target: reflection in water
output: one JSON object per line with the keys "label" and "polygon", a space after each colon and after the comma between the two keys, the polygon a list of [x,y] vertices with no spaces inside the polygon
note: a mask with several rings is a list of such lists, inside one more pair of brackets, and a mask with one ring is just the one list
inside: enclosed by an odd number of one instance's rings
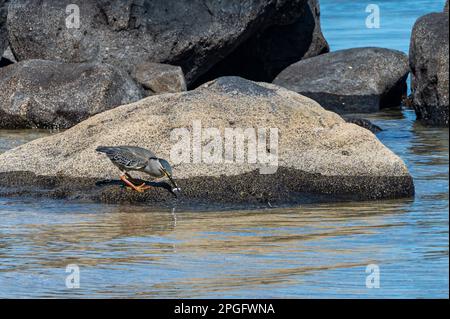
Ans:
{"label": "reflection in water", "polygon": [[[422,291],[423,294],[444,294],[444,280],[438,285],[431,285],[434,271],[428,267],[433,263],[436,271],[444,271],[448,254],[445,242],[437,239],[449,235],[435,217],[428,221],[414,209],[415,204],[413,200],[315,205],[286,209],[271,209],[261,211],[193,212],[155,211],[150,208],[125,206],[75,205],[61,206],[60,202],[25,202],[15,200],[2,202],[1,220],[0,287],[9,287],[0,291],[0,296],[31,296],[85,296],[186,297],[265,297],[352,296],[356,294],[368,296],[416,296],[415,288],[425,284],[441,290]],[[383,282],[388,290],[373,291],[365,288],[365,266],[376,262],[384,272]],[[77,263],[81,269],[81,288],[76,291],[64,288],[65,266],[71,263]],[[403,272],[410,263],[420,268],[413,273]],[[426,276],[417,278],[418,282],[410,283],[418,272]],[[423,268],[425,258],[430,258],[425,272]]]}
{"label": "reflection in water", "polygon": [[8,150],[16,147],[33,140],[39,138],[47,136],[51,134],[51,132],[47,130],[36,129],[22,130],[4,130],[0,129],[0,154]]}

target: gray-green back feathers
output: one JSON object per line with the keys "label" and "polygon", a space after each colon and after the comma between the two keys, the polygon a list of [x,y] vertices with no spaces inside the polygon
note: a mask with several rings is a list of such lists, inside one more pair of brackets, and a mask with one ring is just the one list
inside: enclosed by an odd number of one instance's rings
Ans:
{"label": "gray-green back feathers", "polygon": [[152,151],[140,147],[132,146],[99,146],[95,151],[106,154],[113,164],[117,166],[121,170],[126,172],[129,171],[142,171],[156,178],[161,177],[165,175],[161,168],[163,164],[160,162],[164,161],[170,167],[166,160],[158,159]]}

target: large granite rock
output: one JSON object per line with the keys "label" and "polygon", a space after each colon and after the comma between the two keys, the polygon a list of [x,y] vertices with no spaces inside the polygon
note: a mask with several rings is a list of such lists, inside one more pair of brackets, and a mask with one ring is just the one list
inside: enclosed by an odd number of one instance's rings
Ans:
{"label": "large granite rock", "polygon": [[19,60],[36,59],[61,60],[67,62],[77,62],[96,61],[112,64],[129,70],[136,64],[146,62],[158,62],[181,66],[185,74],[188,85],[192,83],[214,65],[225,58],[237,48],[247,43],[246,55],[239,54],[239,65],[226,65],[239,71],[239,66],[249,63],[254,67],[260,68],[259,63],[254,63],[255,58],[263,62],[265,68],[273,68],[267,71],[271,75],[294,61],[322,52],[327,46],[318,26],[318,12],[310,7],[310,2],[314,7],[316,0],[238,0],[216,1],[190,0],[171,1],[159,0],[126,0],[120,1],[98,0],[80,0],[76,2],[80,9],[81,22],[79,29],[66,27],[66,18],[71,17],[66,11],[67,5],[74,2],[70,0],[54,1],[12,0],[8,17],[9,39],[13,50]]}
{"label": "large granite rock", "polygon": [[412,33],[410,48],[410,65],[413,76],[412,82],[413,104],[418,119],[427,124],[439,126],[448,126],[449,120],[449,17],[448,13],[432,13],[424,16],[418,19],[415,24]]}
{"label": "large granite rock", "polygon": [[70,64],[59,62],[39,60],[27,60],[0,69],[0,128],[28,128],[32,127],[49,128],[68,128],[93,115],[120,105],[136,101],[143,97],[143,92],[126,73],[110,65],[94,63]]}
{"label": "large granite rock", "polygon": [[406,80],[409,72],[408,59],[404,53],[393,50],[381,48],[354,48],[325,54],[300,61],[288,67],[277,76],[273,83],[310,97],[318,102],[324,107],[339,113],[360,112],[374,112],[385,107],[399,106],[403,96],[406,92]]}
{"label": "large granite rock", "polygon": [[[154,189],[141,194],[118,187],[119,182],[104,179],[117,179],[119,172],[104,155],[94,152],[98,145],[135,145],[151,149],[159,156],[167,159],[173,164],[174,174],[182,190],[180,200],[189,202],[274,203],[297,202],[323,196],[328,202],[346,198],[361,200],[412,196],[414,192],[413,181],[403,161],[388,149],[369,131],[356,125],[347,123],[337,114],[327,111],[311,99],[274,85],[249,81],[235,77],[224,77],[208,83],[193,91],[152,96],[132,104],[121,106],[97,115],[64,132],[28,143],[0,155],[0,189],[3,194],[34,194],[64,198],[73,198],[112,202],[141,201],[171,201],[173,196],[164,189]],[[249,136],[263,130],[267,135],[260,139],[256,162],[245,155],[242,162],[224,150],[227,130],[250,129]],[[240,147],[234,151],[254,149],[248,140]],[[278,144],[274,134],[268,143],[269,129],[278,129]],[[271,156],[269,163],[263,160],[269,149]]]}

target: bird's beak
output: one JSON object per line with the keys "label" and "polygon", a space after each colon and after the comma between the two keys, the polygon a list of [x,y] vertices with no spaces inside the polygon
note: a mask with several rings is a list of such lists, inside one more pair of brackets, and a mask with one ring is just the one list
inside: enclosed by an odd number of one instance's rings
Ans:
{"label": "bird's beak", "polygon": [[176,183],[170,175],[171,174],[166,173],[168,172],[164,170],[165,175],[169,178],[170,182],[172,183],[176,190],[178,190],[179,189],[177,184]]}

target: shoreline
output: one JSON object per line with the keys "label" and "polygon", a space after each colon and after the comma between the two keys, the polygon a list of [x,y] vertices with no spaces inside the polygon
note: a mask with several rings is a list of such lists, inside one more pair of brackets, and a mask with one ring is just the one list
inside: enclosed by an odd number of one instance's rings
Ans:
{"label": "shoreline", "polygon": [[408,198],[412,198],[415,192],[413,179],[409,176],[378,176],[374,177],[362,176],[345,177],[341,176],[322,176],[318,174],[311,174],[288,168],[280,168],[276,174],[268,175],[261,175],[256,171],[244,174],[244,176],[200,177],[176,180],[183,192],[177,198],[165,189],[165,183],[148,183],[156,187],[144,193],[139,193],[126,189],[119,180],[103,180],[92,178],[78,178],[59,176],[38,176],[30,172],[8,172],[0,173],[0,197],[37,197],[75,201],[112,204],[150,204],[163,207],[170,205],[185,206],[206,205],[221,206],[225,205],[238,206],[242,205],[259,207],[264,206],[269,207],[273,205],[286,205],[291,206],[308,203],[332,203],[344,201],[360,201]]}

